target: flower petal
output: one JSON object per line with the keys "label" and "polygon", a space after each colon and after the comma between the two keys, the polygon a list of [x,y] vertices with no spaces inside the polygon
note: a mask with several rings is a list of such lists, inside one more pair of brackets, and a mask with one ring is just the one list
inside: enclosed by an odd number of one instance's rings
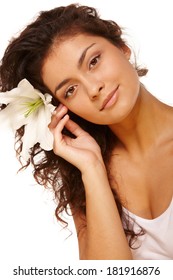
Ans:
{"label": "flower petal", "polygon": [[40,143],[40,147],[43,149],[48,151],[53,149],[53,136],[48,127],[49,122],[50,124],[51,117],[51,113],[47,107],[43,106],[42,106],[37,113],[32,113],[34,114],[30,115],[29,120],[26,126],[25,127],[25,132],[22,138],[23,144],[21,156],[26,160],[29,158],[29,151],[36,143]]}
{"label": "flower petal", "polygon": [[[37,99],[39,95],[40,98],[40,96],[39,91],[33,88],[33,86],[25,79],[23,79],[18,85],[18,87],[14,88],[10,91],[4,92],[0,92],[0,103],[3,104],[7,104],[12,102],[16,100],[18,100],[19,103],[21,99],[19,98],[25,97],[33,99]],[[43,95],[42,93],[41,95]]]}
{"label": "flower petal", "polygon": [[39,125],[38,126],[37,137],[38,143],[39,141],[41,147],[45,150],[52,150],[53,146],[53,136],[48,127],[49,124],[51,120],[51,113],[49,109],[46,106],[41,108],[40,109],[38,113],[38,117],[37,121]]}
{"label": "flower petal", "polygon": [[10,104],[4,109],[0,112],[0,123],[1,125],[5,125],[9,127],[13,130],[15,131],[16,130],[22,126],[28,123],[28,119],[24,117],[24,115],[25,109],[18,104],[18,102],[14,102]]}
{"label": "flower petal", "polygon": [[33,99],[37,99],[40,95],[40,93],[42,97],[43,94],[42,93],[35,89],[34,88],[29,82],[28,80],[24,79],[23,80],[22,79],[18,85],[17,90],[18,88],[18,92],[21,98],[22,96],[24,97],[28,97]]}
{"label": "flower petal", "polygon": [[[14,130],[18,129],[24,125],[24,134],[22,138],[23,143],[21,156],[27,161],[30,156],[30,150],[36,143],[40,143],[41,148],[45,150],[51,150],[53,147],[53,136],[48,127],[51,120],[51,114],[55,108],[51,103],[52,99],[51,95],[47,93],[43,94],[32,86],[25,78],[19,82],[18,87],[4,93],[0,93],[0,103],[8,105],[7,107],[0,111],[0,122],[9,126]],[[40,102],[41,98],[44,102]]]}
{"label": "flower petal", "polygon": [[30,123],[29,123],[25,126],[24,130],[25,128],[24,134],[21,140],[22,140],[23,143],[21,155],[23,158],[23,159],[27,161],[28,160],[30,156],[29,152],[30,148],[31,148],[37,143],[35,137],[35,133],[34,124]]}

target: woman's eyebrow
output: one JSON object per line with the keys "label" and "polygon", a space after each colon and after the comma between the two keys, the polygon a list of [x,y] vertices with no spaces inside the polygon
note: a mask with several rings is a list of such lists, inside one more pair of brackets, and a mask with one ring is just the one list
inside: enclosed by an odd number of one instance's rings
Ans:
{"label": "woman's eyebrow", "polygon": [[87,51],[97,43],[92,43],[91,45],[86,48],[85,48],[80,57],[78,63],[78,68],[80,68],[81,67],[86,55]]}
{"label": "woman's eyebrow", "polygon": [[61,89],[64,85],[70,81],[70,78],[66,78],[68,79],[65,79],[57,85],[55,89],[54,93],[55,95],[57,91]]}
{"label": "woman's eyebrow", "polygon": [[[97,43],[93,43],[90,45],[86,48],[85,48],[80,57],[78,61],[78,67],[79,69],[82,65],[88,50],[96,44]],[[64,85],[70,81],[70,78],[66,78],[68,79],[65,79],[57,85],[55,89],[54,93],[55,95],[57,91],[61,89]]]}

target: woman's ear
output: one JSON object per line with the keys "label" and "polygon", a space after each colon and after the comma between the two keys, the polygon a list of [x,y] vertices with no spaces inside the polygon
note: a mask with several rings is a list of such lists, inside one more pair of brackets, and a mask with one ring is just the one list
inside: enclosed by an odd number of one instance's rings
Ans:
{"label": "woman's ear", "polygon": [[122,50],[127,59],[130,60],[131,54],[131,49],[126,45],[125,44],[122,48]]}

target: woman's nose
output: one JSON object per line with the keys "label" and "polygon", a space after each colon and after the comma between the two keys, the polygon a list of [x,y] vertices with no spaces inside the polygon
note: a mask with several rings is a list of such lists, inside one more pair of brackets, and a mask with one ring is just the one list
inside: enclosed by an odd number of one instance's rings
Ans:
{"label": "woman's nose", "polygon": [[104,83],[101,81],[100,81],[93,79],[89,79],[87,82],[87,93],[90,99],[93,100],[97,99],[101,93],[104,88]]}
{"label": "woman's nose", "polygon": [[98,87],[100,88],[93,89],[93,91],[91,91],[90,99],[91,98],[93,100],[97,98],[98,98],[98,97],[100,94],[103,88],[103,86]]}

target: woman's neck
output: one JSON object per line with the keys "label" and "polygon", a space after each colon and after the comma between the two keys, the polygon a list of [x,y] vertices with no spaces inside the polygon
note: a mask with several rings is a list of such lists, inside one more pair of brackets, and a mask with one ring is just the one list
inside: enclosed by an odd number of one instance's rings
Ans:
{"label": "woman's neck", "polygon": [[134,108],[128,116],[128,117],[118,124],[110,125],[110,128],[119,140],[119,147],[120,147],[133,154],[136,153],[145,154],[153,145],[157,145],[163,136],[164,132],[166,128],[167,121],[169,117],[171,112],[173,122],[173,109],[169,106],[161,102],[157,99],[151,94],[141,85],[140,93],[137,101]]}

